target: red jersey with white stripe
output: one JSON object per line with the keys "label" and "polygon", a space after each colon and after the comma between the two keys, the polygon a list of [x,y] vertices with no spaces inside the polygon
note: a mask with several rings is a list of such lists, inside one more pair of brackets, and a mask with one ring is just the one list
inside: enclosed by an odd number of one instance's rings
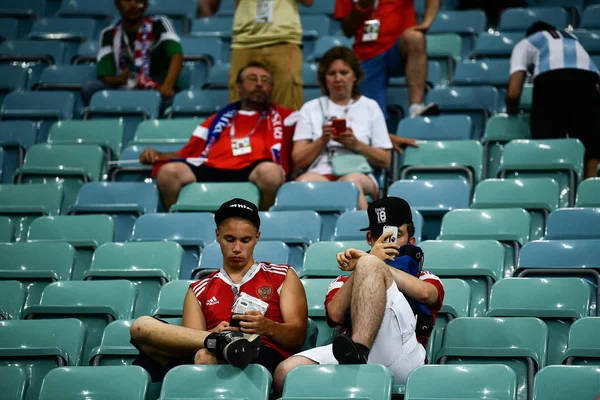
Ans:
{"label": "red jersey with white stripe", "polygon": [[[445,294],[443,285],[440,278],[428,271],[422,270],[420,273],[419,279],[434,285],[438,292],[438,298],[436,304],[428,308],[429,309],[433,318],[434,324],[436,320],[438,311],[440,310],[443,303],[444,295]],[[327,310],[327,305],[333,298],[338,291],[346,282],[349,278],[349,276],[339,276],[329,285],[325,301],[326,318],[329,326],[334,327],[338,326],[330,319]],[[426,336],[417,336],[417,339],[426,349],[430,334]]]}
{"label": "red jersey with white stripe", "polygon": [[[266,318],[279,323],[284,323],[280,307],[280,293],[288,270],[293,270],[287,265],[278,265],[265,262],[255,262],[242,281],[241,285],[234,287],[229,278],[222,270],[214,272],[205,278],[191,284],[190,286],[200,305],[206,321],[207,329],[212,329],[223,321],[230,321],[232,314],[232,309],[235,299],[234,290],[244,293],[268,303],[268,307],[265,314]],[[285,358],[289,357],[292,353],[281,348],[264,335],[261,340],[264,345],[277,351]]]}

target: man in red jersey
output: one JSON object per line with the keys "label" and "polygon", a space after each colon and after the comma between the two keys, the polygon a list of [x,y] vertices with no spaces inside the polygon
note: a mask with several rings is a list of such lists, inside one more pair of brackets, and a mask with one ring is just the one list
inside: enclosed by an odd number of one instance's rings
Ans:
{"label": "man in red jersey", "polygon": [[157,177],[157,183],[165,209],[168,210],[177,200],[179,192],[185,185],[195,182],[252,182],[257,185],[261,192],[261,209],[267,210],[274,202],[277,189],[283,184],[290,169],[290,158],[293,132],[292,126],[286,126],[285,119],[295,110],[271,104],[270,100],[274,82],[268,68],[260,62],[254,61],[241,68],[237,76],[237,88],[241,102],[233,103],[223,108],[196,128],[187,144],[176,153],[161,153],[152,148],[145,149],[140,155],[140,164],[154,164],[153,176]]}
{"label": "man in red jersey", "polygon": [[[248,201],[236,198],[224,203],[215,214],[216,234],[223,256],[223,267],[205,278],[191,284],[184,301],[182,326],[172,325],[148,316],[138,318],[131,326],[132,343],[141,351],[134,364],[143,366],[151,374],[153,381],[159,381],[171,367],[182,364],[215,364],[225,362],[243,368],[251,362],[260,364],[273,373],[278,364],[299,349],[304,344],[307,326],[307,304],[304,289],[295,271],[287,265],[277,265],[264,261],[254,261],[253,250],[260,236],[260,220],[257,207]],[[240,314],[238,299],[243,299],[247,312]]]}
{"label": "man in red jersey", "polygon": [[[336,255],[340,270],[352,271],[351,275],[338,277],[330,284],[325,301],[326,317],[330,326],[341,328],[341,332],[330,345],[314,348],[294,355],[279,365],[274,376],[274,387],[277,393],[281,393],[285,377],[290,371],[300,365],[327,364],[359,364],[363,363],[380,364],[389,368],[397,384],[405,384],[407,376],[414,368],[425,363],[425,348],[444,297],[444,289],[439,277],[421,269],[423,255],[421,250],[415,246],[414,228],[410,206],[405,200],[395,197],[387,197],[372,202],[368,207],[369,225],[366,238],[371,247],[370,254],[356,249],[349,249]],[[382,233],[387,227],[397,227],[397,241],[388,241],[392,232]]]}
{"label": "man in red jersey", "polygon": [[434,21],[440,6],[440,0],[426,0],[426,8],[422,23],[417,25],[413,0],[336,0],[334,18],[341,20],[342,31],[348,37],[355,36],[354,49],[361,61],[361,66],[365,73],[360,89],[362,94],[377,101],[386,116],[386,95],[389,76],[405,76],[409,94],[409,108],[407,114],[414,116],[433,115],[440,112],[435,104],[424,105],[423,101],[427,72],[427,62],[425,34]]}

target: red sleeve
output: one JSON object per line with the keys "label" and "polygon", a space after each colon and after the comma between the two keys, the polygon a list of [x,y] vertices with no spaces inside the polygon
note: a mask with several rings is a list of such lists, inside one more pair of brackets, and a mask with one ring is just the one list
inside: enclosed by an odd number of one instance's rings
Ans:
{"label": "red sleeve", "polygon": [[423,281],[431,284],[434,285],[438,292],[438,298],[436,304],[428,308],[432,309],[430,310],[438,311],[441,309],[443,302],[445,293],[443,285],[441,281],[438,277],[434,278],[427,278],[423,279]]}
{"label": "red sleeve", "polygon": [[186,145],[176,153],[183,158],[190,158],[199,157],[204,149],[206,142],[205,140],[200,138],[196,136],[192,136]]}
{"label": "red sleeve", "polygon": [[346,282],[349,278],[349,276],[339,276],[329,285],[325,300],[325,310],[326,318],[328,326],[333,327],[331,328],[338,326],[338,324],[334,323],[329,317],[327,310],[327,306],[340,289]]}
{"label": "red sleeve", "polygon": [[351,13],[353,6],[353,0],[336,0],[335,5],[334,15],[334,19],[338,19],[339,20],[343,19]]}

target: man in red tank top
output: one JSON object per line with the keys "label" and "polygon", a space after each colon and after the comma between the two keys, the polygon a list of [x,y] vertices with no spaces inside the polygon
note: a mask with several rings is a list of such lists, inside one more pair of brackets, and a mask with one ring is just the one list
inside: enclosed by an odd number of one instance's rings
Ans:
{"label": "man in red tank top", "polygon": [[254,261],[253,250],[260,236],[260,219],[256,205],[242,199],[233,199],[223,204],[215,214],[216,234],[223,256],[223,267],[205,278],[191,284],[184,299],[182,326],[172,325],[148,316],[138,318],[131,326],[132,343],[141,351],[135,363],[147,369],[154,381],[159,381],[171,367],[181,364],[215,364],[225,362],[243,368],[251,362],[261,364],[273,373],[278,364],[300,348],[305,340],[307,325],[307,304],[304,288],[294,270],[289,265],[278,265],[263,261]]}

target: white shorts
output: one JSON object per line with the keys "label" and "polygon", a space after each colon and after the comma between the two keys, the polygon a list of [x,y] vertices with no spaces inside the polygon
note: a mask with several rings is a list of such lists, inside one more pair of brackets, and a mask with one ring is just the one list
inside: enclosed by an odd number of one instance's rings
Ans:
{"label": "white shorts", "polygon": [[[405,384],[408,374],[415,368],[424,364],[426,352],[423,346],[417,341],[415,332],[416,318],[404,295],[400,291],[394,282],[386,292],[386,306],[381,325],[369,354],[368,363],[382,365],[388,368],[393,375],[396,384]],[[295,356],[302,356],[320,364],[339,364],[333,355],[332,344],[300,352]]]}

